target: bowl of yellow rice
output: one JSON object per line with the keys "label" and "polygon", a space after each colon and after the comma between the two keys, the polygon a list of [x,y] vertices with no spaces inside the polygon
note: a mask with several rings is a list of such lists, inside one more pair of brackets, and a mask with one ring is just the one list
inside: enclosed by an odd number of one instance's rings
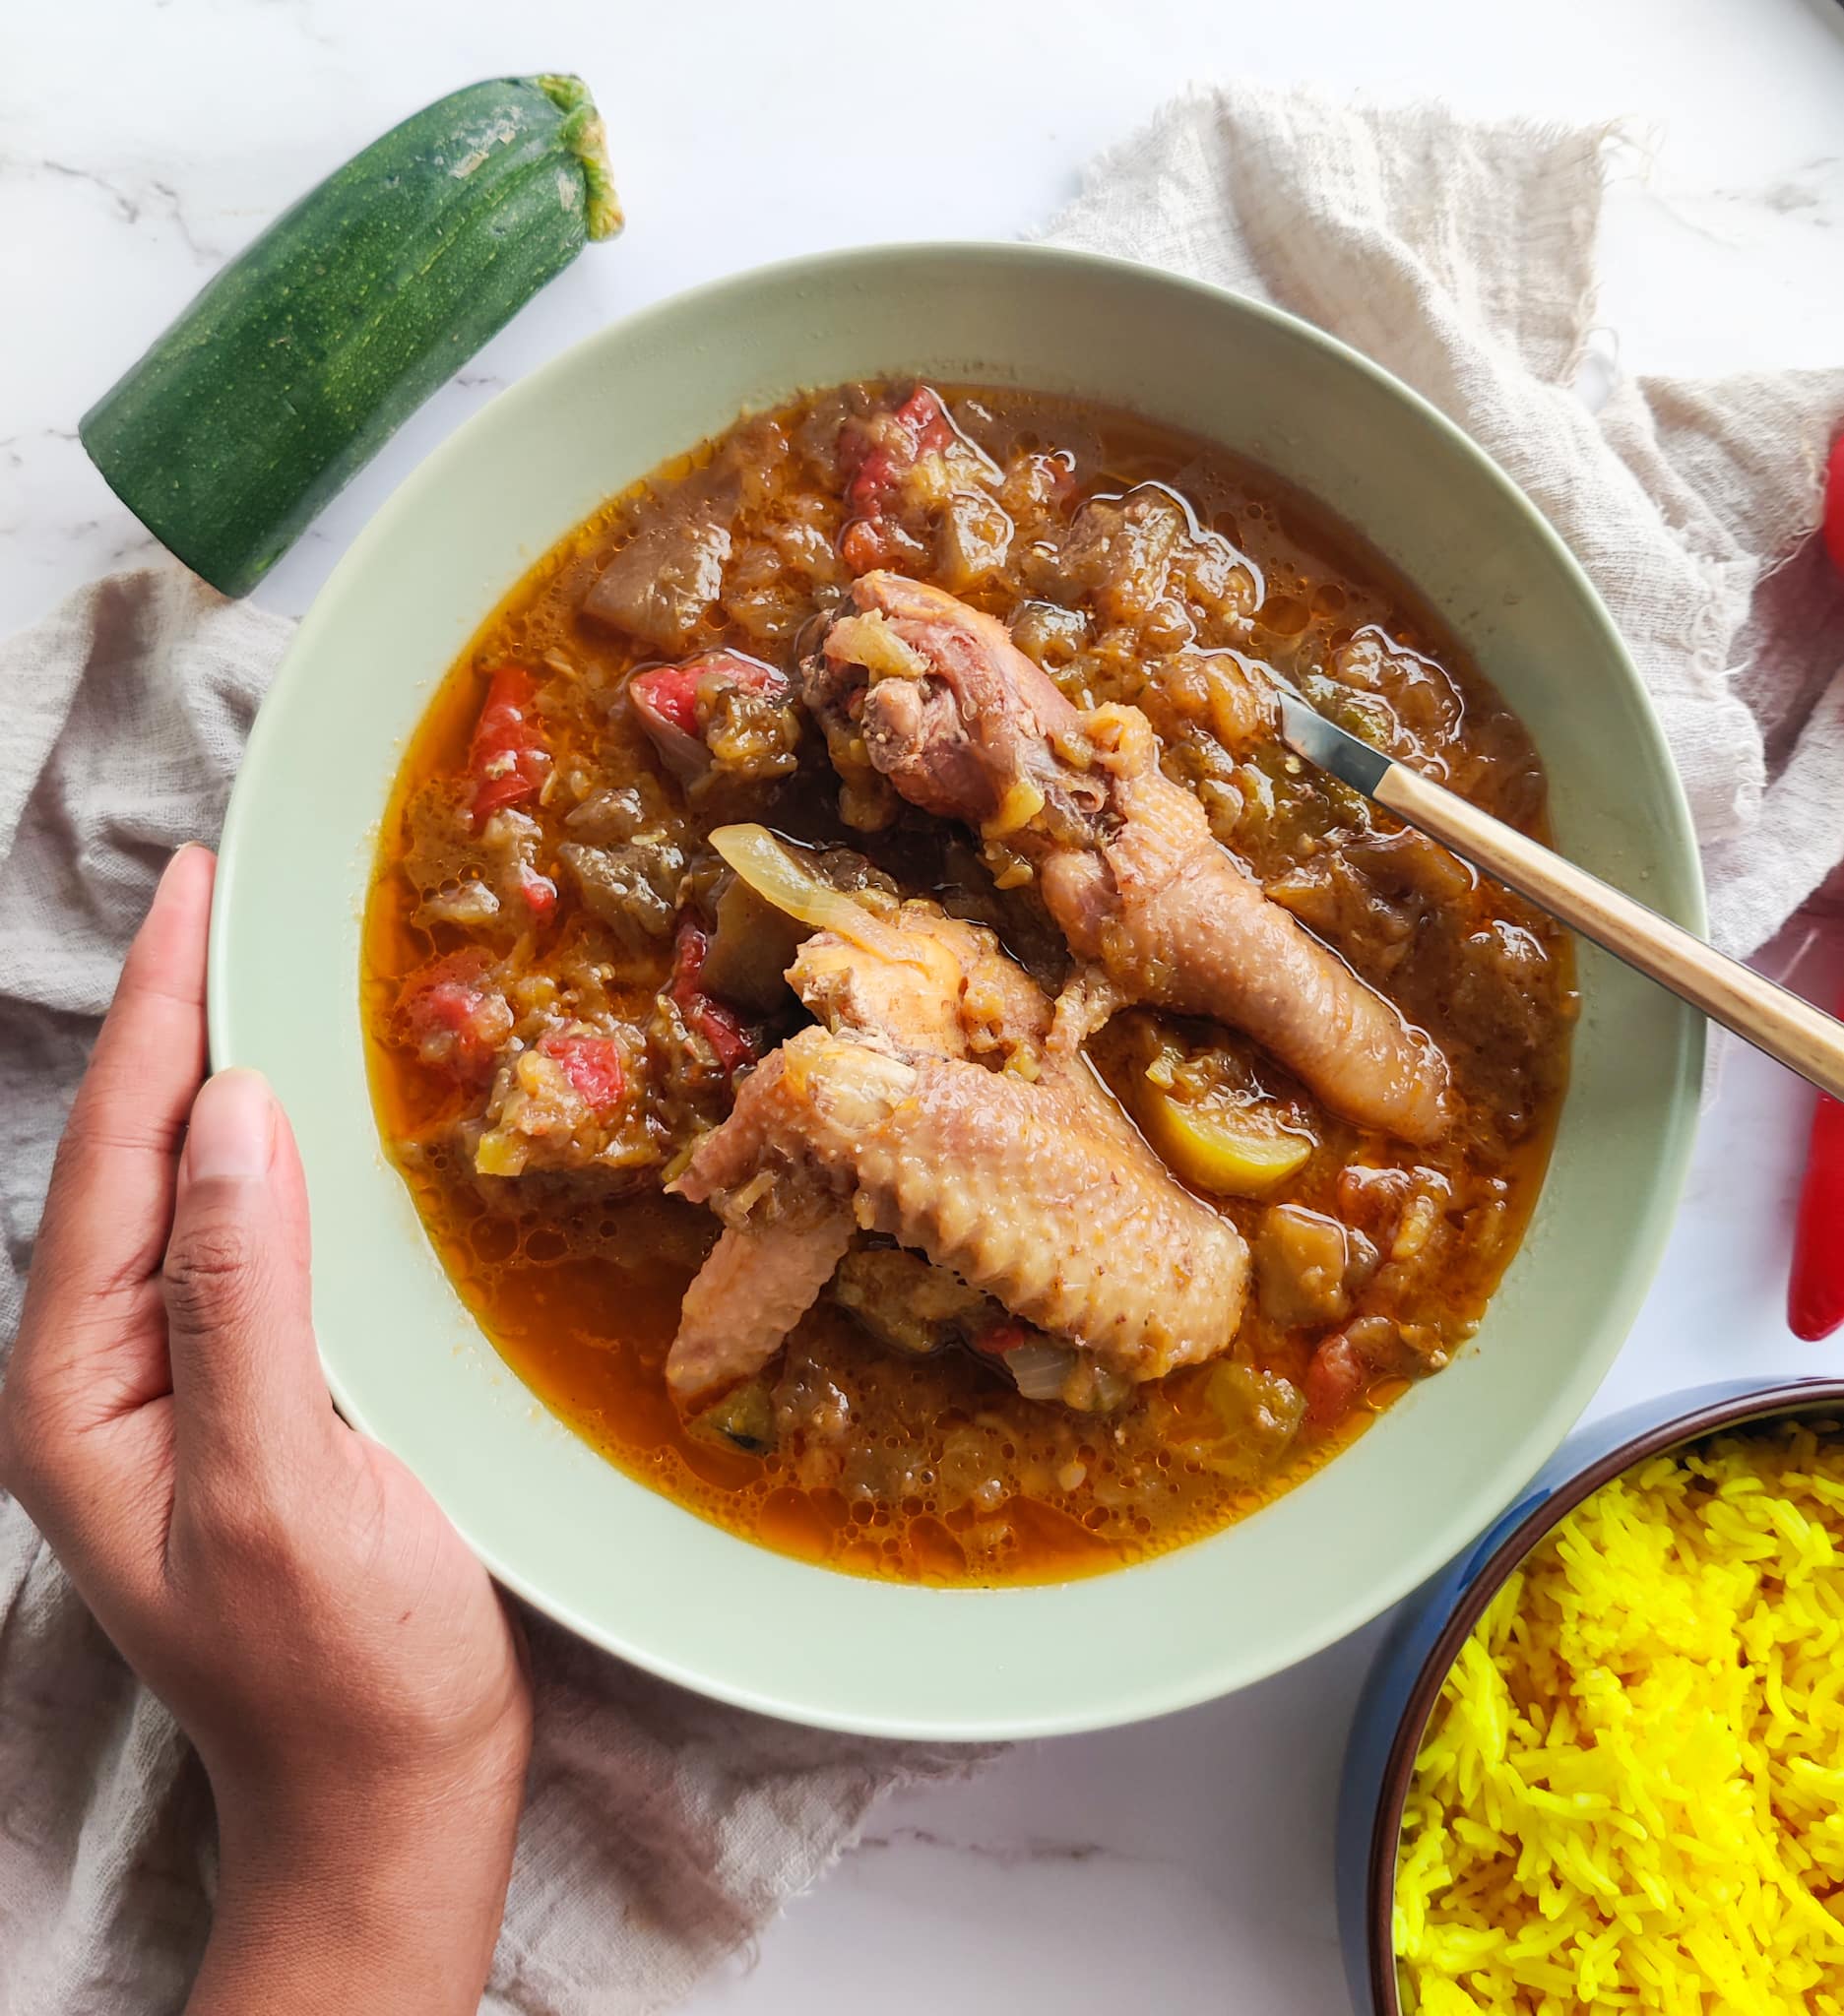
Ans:
{"label": "bowl of yellow rice", "polygon": [[1813,1380],[1769,1389],[1718,1386],[1645,1405],[1576,1434],[1494,1530],[1413,1598],[1377,1658],[1354,1729],[1342,1789],[1339,1837],[1341,1933],[1356,2006],[1382,2016],[1557,2016],[1585,2009],[1689,2016],[1844,2016],[1844,1382]]}

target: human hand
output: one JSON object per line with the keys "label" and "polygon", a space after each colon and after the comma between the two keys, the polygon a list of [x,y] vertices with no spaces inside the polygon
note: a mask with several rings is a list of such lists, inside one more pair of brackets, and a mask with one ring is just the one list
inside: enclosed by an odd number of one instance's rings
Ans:
{"label": "human hand", "polygon": [[306,1197],[288,1123],[260,1075],[230,1070],[206,1082],[203,996],[213,855],[190,847],[171,861],[129,958],[59,1151],[15,1354],[0,1398],[0,1480],[30,1511],[111,1640],[183,1725],[208,1769],[219,1815],[221,1877],[212,1940],[188,2010],[373,2008],[425,2012],[476,2009],[503,1905],[530,1740],[530,1696],[511,1626],[488,1577],[410,1472],[334,1414],[311,1329]]}

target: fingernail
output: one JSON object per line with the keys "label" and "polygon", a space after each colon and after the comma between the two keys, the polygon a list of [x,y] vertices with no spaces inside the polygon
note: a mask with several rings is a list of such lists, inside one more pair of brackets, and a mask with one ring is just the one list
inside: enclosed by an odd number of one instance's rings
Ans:
{"label": "fingernail", "polygon": [[256,1070],[231,1067],[213,1076],[199,1093],[191,1112],[186,1151],[187,1173],[195,1180],[226,1179],[244,1180],[265,1176],[271,1167],[275,1137],[275,1100],[266,1079]]}
{"label": "fingernail", "polygon": [[157,894],[172,882],[189,856],[197,854],[209,854],[210,850],[201,842],[188,841],[183,843],[174,850],[161,870],[157,887]]}

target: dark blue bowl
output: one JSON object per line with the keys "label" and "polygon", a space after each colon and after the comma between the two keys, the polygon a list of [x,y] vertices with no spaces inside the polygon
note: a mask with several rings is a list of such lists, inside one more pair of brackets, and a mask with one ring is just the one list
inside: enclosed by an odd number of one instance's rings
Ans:
{"label": "dark blue bowl", "polygon": [[1711,1432],[1776,1418],[1837,1412],[1844,1407],[1844,1381],[1812,1378],[1764,1388],[1745,1381],[1719,1383],[1647,1401],[1574,1432],[1501,1519],[1472,1546],[1404,1602],[1375,1660],[1361,1696],[1344,1764],[1337,1828],[1336,1868],[1340,1940],[1354,2007],[1363,2016],[1401,2016],[1392,1936],[1393,1881],[1401,1820],[1416,1756],[1445,1676],[1491,1600],[1520,1561],[1574,1508],[1603,1483],[1644,1459]]}

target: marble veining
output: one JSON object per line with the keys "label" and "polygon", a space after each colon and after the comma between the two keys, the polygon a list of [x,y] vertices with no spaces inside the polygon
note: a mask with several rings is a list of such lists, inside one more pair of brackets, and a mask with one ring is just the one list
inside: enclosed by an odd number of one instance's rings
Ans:
{"label": "marble veining", "polygon": [[855,1847],[861,1853],[911,1848],[977,1858],[1007,1868],[1025,1864],[1087,1862],[1100,1858],[1115,1861],[1158,1861],[1167,1858],[1134,1856],[1100,1842],[1031,1838],[1019,1841],[987,1842],[948,1837],[926,1827],[907,1826],[861,1834]]}

